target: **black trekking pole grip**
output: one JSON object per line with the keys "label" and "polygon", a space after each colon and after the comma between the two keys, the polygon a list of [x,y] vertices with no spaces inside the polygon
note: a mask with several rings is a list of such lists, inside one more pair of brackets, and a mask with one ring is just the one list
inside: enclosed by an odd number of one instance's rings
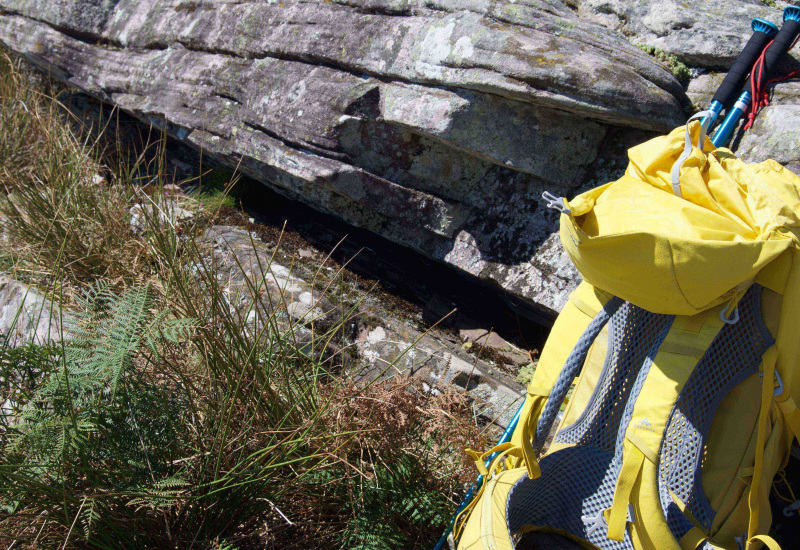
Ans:
{"label": "black trekking pole grip", "polygon": [[732,108],[728,110],[726,117],[722,124],[718,127],[711,140],[714,146],[719,147],[725,146],[729,141],[741,118],[746,113],[754,99],[752,87],[754,81],[766,83],[771,73],[784,55],[789,51],[800,33],[800,6],[792,6],[784,8],[784,23],[764,53],[763,64],[757,61],[745,90],[742,92]]}
{"label": "black trekking pole grip", "polygon": [[753,34],[727,74],[713,97],[713,101],[718,102],[725,108],[729,108],[740,92],[751,69],[769,40],[779,32],[777,26],[763,19],[757,18],[752,21]]}
{"label": "black trekking pole grip", "polygon": [[[784,23],[770,45],[767,49],[764,55],[764,63],[760,68],[761,78],[768,78],[776,66],[782,58],[791,48],[800,33],[800,8],[796,6],[791,6],[786,9]],[[752,95],[753,90],[750,83],[747,89]]]}

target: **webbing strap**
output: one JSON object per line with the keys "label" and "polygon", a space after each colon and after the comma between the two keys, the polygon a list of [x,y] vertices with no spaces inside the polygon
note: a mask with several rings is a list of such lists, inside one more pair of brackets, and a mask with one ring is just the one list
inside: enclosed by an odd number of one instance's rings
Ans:
{"label": "webbing strap", "polygon": [[616,486],[608,523],[608,539],[619,541],[624,541],[628,517],[628,508],[632,491],[635,484],[640,476],[645,458],[645,454],[638,447],[626,439],[624,445],[624,458]]}
{"label": "webbing strap", "polygon": [[753,477],[748,497],[748,503],[750,511],[747,548],[751,548],[752,541],[759,540],[758,529],[761,508],[768,505],[768,487],[763,478],[764,454],[769,409],[773,399],[774,387],[774,371],[778,353],[777,346],[773,344],[763,355],[763,379],[761,393],[761,406],[758,419],[756,449]]}
{"label": "webbing strap", "polygon": [[520,417],[520,424],[514,432],[512,436],[511,443],[521,451],[521,458],[527,469],[529,478],[534,479],[539,477],[541,473],[537,457],[532,445],[533,435],[533,428],[536,424],[547,397],[542,395],[534,395],[529,393],[524,404]]}
{"label": "webbing strap", "polygon": [[489,473],[489,469],[485,463],[490,456],[496,453],[500,453],[513,447],[512,443],[506,442],[492,448],[482,453],[468,448],[464,450],[473,460],[480,474],[486,477]]}

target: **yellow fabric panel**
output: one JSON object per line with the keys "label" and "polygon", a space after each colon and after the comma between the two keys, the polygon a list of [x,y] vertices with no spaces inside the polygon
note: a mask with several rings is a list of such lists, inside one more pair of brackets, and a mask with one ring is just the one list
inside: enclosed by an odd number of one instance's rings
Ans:
{"label": "yellow fabric panel", "polygon": [[[749,468],[751,473],[755,452],[756,434],[755,430],[760,402],[761,383],[757,374],[735,387],[721,403],[712,423],[707,442],[707,451],[702,476],[702,487],[711,505],[717,512],[711,527],[711,532],[716,533],[722,524],[732,515],[742,499],[745,504],[744,509],[747,514],[746,500],[749,480],[739,478],[742,471]],[[746,528],[746,521],[735,535],[740,535]]]}
{"label": "yellow fabric panel", "polygon": [[508,531],[505,512],[506,504],[511,488],[523,475],[527,475],[526,468],[518,468],[501,472],[488,481],[486,489],[469,518],[461,536],[458,546],[458,550],[487,550],[491,548],[495,550],[513,550],[514,546],[508,535]]}
{"label": "yellow fabric panel", "polygon": [[539,359],[536,370],[528,388],[529,393],[536,395],[548,395],[566,360],[581,335],[591,322],[594,316],[584,310],[591,309],[597,314],[611,297],[582,282],[573,292],[569,300],[556,320]]}
{"label": "yellow fabric panel", "polygon": [[[587,282],[653,312],[689,315],[728,301],[743,292],[764,267],[794,245],[796,239],[789,229],[800,226],[799,212],[800,178],[769,163],[754,167],[746,164],[724,149],[714,150],[708,141],[706,154],[695,148],[681,170],[682,198],[673,194],[670,171],[684,147],[684,128],[679,128],[668,135],[653,139],[629,151],[630,163],[625,175],[617,181],[586,192],[567,203],[572,213],[561,215],[561,237],[565,248]],[[695,140],[700,126],[695,123],[691,128]]]}
{"label": "yellow fabric panel", "polygon": [[788,281],[789,274],[792,264],[792,250],[790,249],[780,255],[767,266],[758,273],[755,280],[758,284],[779,294],[783,294],[785,288]]}
{"label": "yellow fabric panel", "polygon": [[791,252],[792,261],[789,270],[788,281],[783,293],[783,302],[786,306],[781,308],[780,325],[776,339],[778,350],[778,356],[775,368],[782,378],[785,387],[795,401],[800,402],[800,365],[800,250],[794,248]]}
{"label": "yellow fabric panel", "polygon": [[[702,355],[721,329],[722,323],[719,319],[718,307],[708,317],[705,324],[697,331],[690,317],[681,316],[676,317],[657,354],[642,387],[634,408],[628,432],[634,432],[650,449],[659,450],[661,441],[669,415],[679,394]],[[684,330],[689,325],[691,332]]]}
{"label": "yellow fabric panel", "polygon": [[[712,525],[711,542],[719,548],[736,549],[735,538],[747,530],[750,513],[748,502],[749,486],[742,481],[738,485],[745,485],[741,491],[734,485],[725,497],[725,501],[721,505]],[[770,416],[769,433],[766,439],[764,457],[764,469],[767,476],[772,479],[781,466],[789,447],[786,437],[785,426],[782,420],[773,408]],[[768,533],[771,521],[771,515],[768,505],[760,510],[759,519],[759,532]],[[752,467],[753,463],[756,434],[753,429],[752,434],[752,441],[743,464]],[[709,467],[705,467],[703,485],[706,489],[706,478]],[[729,450],[734,448],[726,444],[725,448]],[[759,384],[755,392],[758,399]]]}
{"label": "yellow fabric panel", "polygon": [[761,298],[761,308],[763,321],[773,338],[777,338],[778,329],[779,327],[782,304],[782,295],[767,288],[763,288]]}

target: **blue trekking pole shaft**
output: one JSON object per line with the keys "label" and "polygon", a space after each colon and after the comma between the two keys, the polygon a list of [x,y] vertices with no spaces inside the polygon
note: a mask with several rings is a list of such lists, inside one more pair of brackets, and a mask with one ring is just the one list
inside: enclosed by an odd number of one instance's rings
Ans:
{"label": "blue trekking pole shaft", "polygon": [[[479,475],[476,481],[469,489],[456,511],[451,522],[435,546],[433,550],[441,550],[447,544],[447,540],[455,525],[455,521],[459,514],[468,506],[475,496],[480,488],[484,480],[484,475]],[[524,400],[523,402],[508,425],[498,442],[498,446],[511,440],[512,435],[519,421],[522,410],[524,406]],[[492,453],[485,463],[488,468],[497,453]]]}
{"label": "blue trekking pole shaft", "polygon": [[744,85],[747,77],[759,56],[770,39],[778,33],[778,27],[766,20],[759,18],[754,18],[751,24],[753,33],[742,51],[730,69],[717,90],[708,109],[710,120],[707,127],[711,127],[723,109],[729,109],[737,95]]}
{"label": "blue trekking pole shaft", "polygon": [[[800,33],[800,6],[788,6],[784,11],[784,22],[780,30],[776,35],[764,54],[764,63],[755,69],[759,74],[753,76],[761,80],[766,81],[780,60],[790,49]],[[716,147],[721,147],[727,145],[734,131],[738,125],[742,117],[748,110],[753,100],[753,91],[750,83],[745,90],[741,93],[734,106],[728,113],[722,124],[714,134],[711,140]]]}

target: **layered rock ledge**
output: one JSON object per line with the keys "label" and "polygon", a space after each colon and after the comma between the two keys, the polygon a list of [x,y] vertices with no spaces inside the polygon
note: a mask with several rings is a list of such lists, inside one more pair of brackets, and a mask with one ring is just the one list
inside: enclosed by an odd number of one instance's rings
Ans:
{"label": "layered rock ledge", "polygon": [[614,31],[583,19],[559,0],[473,1],[435,0],[237,1],[219,0],[0,0],[0,42],[61,79],[154,125],[282,193],[499,286],[547,314],[559,310],[578,275],[561,250],[554,233],[557,217],[542,206],[541,191],[564,195],[582,183],[612,125],[663,132],[682,123],[687,100],[678,81],[658,63]]}

